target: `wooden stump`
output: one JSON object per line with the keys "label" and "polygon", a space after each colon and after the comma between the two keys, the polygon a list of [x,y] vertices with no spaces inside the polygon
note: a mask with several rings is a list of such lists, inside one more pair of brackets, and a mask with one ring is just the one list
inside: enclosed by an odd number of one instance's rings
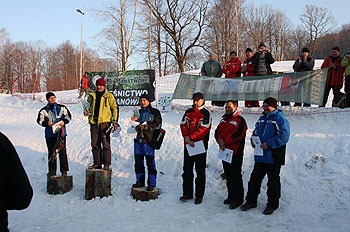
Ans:
{"label": "wooden stump", "polygon": [[158,188],[154,188],[153,191],[147,191],[146,188],[148,187],[144,187],[136,188],[132,187],[131,190],[131,195],[134,199],[143,201],[147,201],[151,199],[157,199],[160,192]]}
{"label": "wooden stump", "polygon": [[47,177],[47,193],[52,195],[63,194],[69,191],[73,188],[73,177],[71,176],[49,176],[51,177]]}
{"label": "wooden stump", "polygon": [[87,169],[86,172],[85,199],[90,200],[96,197],[101,197],[110,196],[111,194],[111,176],[112,170],[92,169]]}

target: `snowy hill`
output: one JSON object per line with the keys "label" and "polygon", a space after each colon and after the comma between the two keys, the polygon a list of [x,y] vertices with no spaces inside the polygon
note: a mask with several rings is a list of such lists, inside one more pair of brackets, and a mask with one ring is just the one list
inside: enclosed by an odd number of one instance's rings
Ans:
{"label": "snowy hill", "polygon": [[[134,134],[127,134],[133,107],[122,108],[120,114],[121,138],[112,138],[112,197],[84,201],[85,169],[92,161],[89,126],[76,99],[77,90],[56,92],[58,103],[65,103],[71,112],[74,119],[67,126],[67,147],[70,169],[69,173],[73,176],[73,190],[63,195],[53,196],[46,194],[47,154],[43,128],[36,124],[37,113],[44,104],[44,93],[36,94],[36,100],[32,100],[30,95],[20,95],[16,97],[0,94],[0,131],[7,135],[14,144],[31,181],[34,191],[34,197],[29,208],[22,211],[9,211],[10,230],[15,232],[32,231],[169,231],[348,231],[350,215],[350,139],[349,125],[350,111],[331,108],[320,110],[315,106],[300,113],[300,109],[292,108],[284,108],[291,127],[291,136],[287,147],[286,164],[281,170],[282,195],[279,208],[273,215],[267,216],[262,214],[266,201],[266,179],[264,180],[256,209],[244,212],[239,209],[231,210],[221,202],[228,196],[225,184],[221,179],[222,165],[217,158],[218,147],[214,140],[213,133],[223,113],[223,108],[208,107],[212,113],[213,125],[211,132],[207,162],[207,179],[205,196],[202,205],[196,205],[192,202],[182,203],[178,200],[182,193],[183,142],[179,126],[184,110],[190,105],[180,105],[168,113],[163,114],[163,127],[167,132],[163,146],[156,154],[156,162],[158,173],[158,186],[162,192],[158,200],[146,202],[137,202],[130,197],[130,187],[135,182],[133,150],[133,142]],[[250,146],[249,139],[261,109],[241,109],[241,115],[247,120],[248,128],[243,165],[243,176],[245,191],[254,164],[253,150]],[[279,64],[286,69],[288,64]]]}

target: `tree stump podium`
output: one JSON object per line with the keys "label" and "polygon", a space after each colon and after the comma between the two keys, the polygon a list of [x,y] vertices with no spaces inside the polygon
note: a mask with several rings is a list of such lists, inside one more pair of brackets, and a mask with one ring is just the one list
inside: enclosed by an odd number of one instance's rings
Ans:
{"label": "tree stump podium", "polygon": [[143,201],[147,201],[151,199],[155,200],[156,199],[157,199],[160,192],[158,188],[154,188],[153,191],[147,191],[146,188],[148,187],[142,187],[136,188],[132,187],[131,190],[131,195],[136,201],[140,200]]}
{"label": "tree stump podium", "polygon": [[86,172],[85,199],[90,200],[96,197],[106,197],[111,195],[111,176],[112,170],[92,169],[87,169]]}
{"label": "tree stump podium", "polygon": [[63,194],[69,191],[73,188],[73,177],[71,176],[49,176],[51,177],[47,177],[47,193],[52,195]]}

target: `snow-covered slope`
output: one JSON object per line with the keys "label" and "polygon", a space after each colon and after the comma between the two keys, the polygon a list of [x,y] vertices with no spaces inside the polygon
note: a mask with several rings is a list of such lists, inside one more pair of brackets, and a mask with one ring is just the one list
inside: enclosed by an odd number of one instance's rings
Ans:
{"label": "snow-covered slope", "polygon": [[[46,194],[47,153],[44,137],[44,129],[36,124],[37,113],[44,104],[44,93],[37,94],[34,101],[28,96],[13,97],[6,95],[0,95],[0,131],[7,135],[16,147],[34,189],[34,197],[29,208],[24,211],[9,211],[10,230],[15,232],[32,231],[200,231],[348,231],[350,215],[350,153],[349,110],[339,110],[327,109],[326,113],[298,115],[298,109],[284,108],[291,125],[291,136],[287,148],[286,164],[281,171],[282,195],[279,209],[269,216],[262,215],[266,201],[266,179],[264,180],[256,209],[244,212],[239,209],[231,210],[221,202],[228,196],[225,184],[221,179],[222,165],[217,158],[218,148],[213,138],[213,133],[224,110],[216,107],[207,107],[211,110],[213,121],[213,128],[211,132],[207,162],[207,179],[205,196],[202,205],[196,205],[192,202],[182,203],[177,200],[182,195],[182,181],[183,143],[179,127],[184,108],[189,106],[182,105],[163,115],[163,127],[167,132],[163,146],[156,154],[156,162],[158,173],[158,186],[163,192],[156,201],[137,202],[130,197],[130,187],[135,181],[133,151],[133,134],[127,134],[133,107],[122,108],[120,114],[121,138],[112,138],[112,197],[84,201],[85,169],[92,161],[89,126],[76,99],[77,90],[57,92],[57,101],[66,104],[73,116],[72,122],[67,125],[67,147],[70,169],[69,173],[73,176],[74,189],[63,195],[53,196]],[[243,165],[243,173],[245,191],[254,164],[253,151],[249,144],[249,139],[260,110],[250,111],[243,109],[241,115],[246,119],[249,128],[246,140],[245,155]]]}

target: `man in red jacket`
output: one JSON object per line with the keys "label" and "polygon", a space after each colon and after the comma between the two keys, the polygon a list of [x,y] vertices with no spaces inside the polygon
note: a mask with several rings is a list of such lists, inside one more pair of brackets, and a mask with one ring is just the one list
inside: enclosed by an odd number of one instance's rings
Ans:
{"label": "man in red jacket", "polygon": [[320,107],[325,107],[325,106],[327,102],[330,90],[332,89],[333,91],[334,96],[336,96],[340,94],[340,89],[342,88],[343,84],[344,75],[344,70],[341,66],[341,62],[342,58],[340,56],[340,51],[339,47],[336,47],[332,48],[332,55],[326,58],[323,63],[321,67],[322,68],[328,68],[328,72],[325,89],[323,103]]}
{"label": "man in red jacket", "polygon": [[84,93],[85,93],[85,98],[88,94],[88,77],[86,72],[81,79],[80,88],[79,97],[77,98],[81,98]]}
{"label": "man in red jacket", "polygon": [[[184,139],[184,162],[183,171],[184,171],[182,175],[183,179],[183,196],[179,200],[184,202],[193,199],[193,167],[195,164],[195,168],[197,176],[195,182],[195,204],[200,204],[202,201],[204,195],[206,178],[205,174],[206,162],[207,148],[208,150],[209,133],[211,128],[211,119],[210,114],[208,110],[204,108],[205,101],[202,93],[198,92],[193,94],[192,101],[193,99],[193,107],[187,110],[183,116],[182,121],[180,125],[181,132]],[[200,154],[190,155],[187,149],[186,145],[193,147],[195,146],[194,142],[202,142],[205,148],[205,152]]]}
{"label": "man in red jacket", "polygon": [[230,100],[226,102],[225,109],[225,113],[222,118],[215,132],[215,138],[221,150],[229,149],[233,151],[233,154],[231,163],[225,162],[227,161],[222,161],[223,167],[227,182],[226,183],[228,191],[228,196],[226,200],[224,200],[224,204],[227,205],[229,204],[229,208],[232,209],[238,208],[243,202],[244,198],[244,193],[242,176],[241,172],[243,159],[245,141],[247,126],[245,119],[241,116],[239,114],[237,110],[237,102]]}
{"label": "man in red jacket", "polygon": [[[255,76],[255,71],[254,73],[255,68],[255,64],[253,63],[251,59],[253,56],[253,52],[251,48],[247,48],[245,51],[246,56],[246,60],[244,61],[242,66],[241,69],[242,74],[243,72],[243,77],[248,76]],[[245,107],[259,107],[259,101],[245,101]]]}
{"label": "man in red jacket", "polygon": [[241,61],[237,55],[238,54],[234,51],[231,51],[230,54],[230,60],[226,62],[223,66],[222,70],[225,75],[225,78],[229,78],[240,77],[241,73],[240,71],[242,62]]}

